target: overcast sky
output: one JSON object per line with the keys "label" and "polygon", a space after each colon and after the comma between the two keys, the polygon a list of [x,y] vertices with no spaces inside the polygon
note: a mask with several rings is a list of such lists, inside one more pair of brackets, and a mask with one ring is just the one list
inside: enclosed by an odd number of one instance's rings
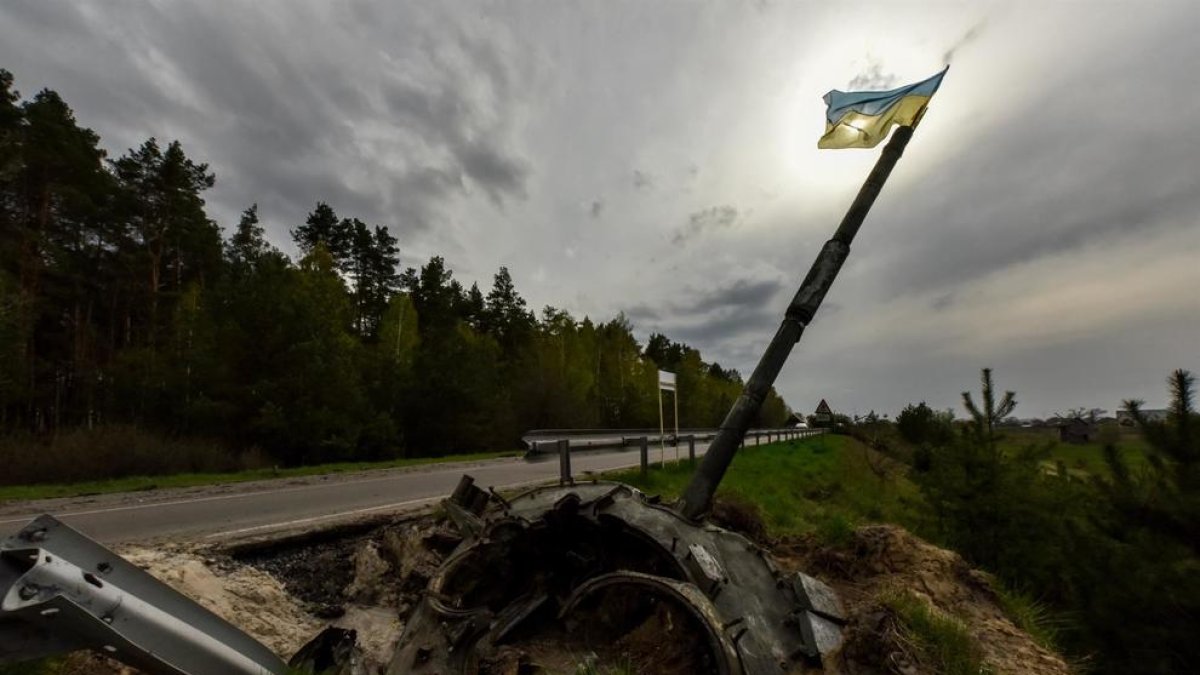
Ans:
{"label": "overcast sky", "polygon": [[326,1],[178,2],[6,0],[0,6],[0,67],[13,71],[22,94],[57,89],[115,157],[151,137],[180,140],[191,157],[210,164],[218,183],[207,195],[210,215],[229,230],[242,209],[257,201],[272,243],[294,254],[288,233],[320,199],[344,216],[389,226],[399,238],[406,267],[443,254],[459,279],[487,289],[498,266],[507,265],[531,307],[554,306],[604,321],[624,310],[642,339],[654,329],[699,348],[706,357],[749,374],[814,256],[833,230],[878,155],[877,150],[816,151],[827,89],[888,88],[925,78],[952,63],[941,90],[854,245],[848,264],[776,384],[792,407],[810,412],[822,396],[838,411],[895,413],[909,401],[956,408],[962,390],[976,389],[980,367],[993,366],[999,386],[1017,391],[1018,416],[1043,416],[1080,405],[1115,410],[1129,396],[1162,406],[1170,369],[1200,369],[1200,8],[1197,2],[884,3],[524,1],[459,3]]}

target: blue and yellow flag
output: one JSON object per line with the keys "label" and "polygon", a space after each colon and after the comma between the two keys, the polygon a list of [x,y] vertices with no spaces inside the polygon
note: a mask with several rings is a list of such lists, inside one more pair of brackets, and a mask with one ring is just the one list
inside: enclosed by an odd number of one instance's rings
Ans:
{"label": "blue and yellow flag", "polygon": [[829,149],[852,148],[873,148],[886,138],[892,125],[910,126],[914,124],[932,96],[937,90],[948,67],[939,73],[923,81],[888,91],[873,91],[845,92],[833,90],[824,95],[824,100],[828,106],[826,132],[818,143],[818,148]]}

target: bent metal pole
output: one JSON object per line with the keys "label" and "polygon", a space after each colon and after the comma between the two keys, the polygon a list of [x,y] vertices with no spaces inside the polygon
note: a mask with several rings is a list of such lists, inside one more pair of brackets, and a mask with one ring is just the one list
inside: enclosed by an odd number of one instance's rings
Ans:
{"label": "bent metal pole", "polygon": [[812,319],[848,255],[850,245],[874,202],[913,134],[916,124],[897,128],[846,214],[833,237],[823,247],[786,311],[781,325],[719,429],[718,433],[686,488],[677,507],[683,516],[694,520],[703,516],[710,510],[712,498],[744,436],[759,411],[764,400],[791,351]]}

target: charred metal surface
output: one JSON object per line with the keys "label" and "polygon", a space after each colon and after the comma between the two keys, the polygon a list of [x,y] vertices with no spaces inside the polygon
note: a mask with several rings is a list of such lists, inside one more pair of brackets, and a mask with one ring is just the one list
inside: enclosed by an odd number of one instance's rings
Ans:
{"label": "charred metal surface", "polygon": [[305,673],[317,673],[323,675],[367,675],[368,671],[362,660],[361,651],[358,646],[356,631],[330,627],[324,630],[302,647],[289,661],[288,665],[293,671]]}
{"label": "charred metal surface", "polygon": [[713,526],[694,524],[672,509],[655,504],[634,488],[616,483],[601,483],[533,489],[502,504],[493,500],[479,516],[480,528],[463,531],[464,540],[441,566],[401,637],[388,673],[483,673],[501,649],[543,636],[567,642],[583,650],[601,648],[655,613],[690,627],[681,633],[701,646],[687,672],[739,675],[765,675],[799,672],[839,645],[842,610],[830,588],[807,576],[783,574],[757,545],[740,535]]}

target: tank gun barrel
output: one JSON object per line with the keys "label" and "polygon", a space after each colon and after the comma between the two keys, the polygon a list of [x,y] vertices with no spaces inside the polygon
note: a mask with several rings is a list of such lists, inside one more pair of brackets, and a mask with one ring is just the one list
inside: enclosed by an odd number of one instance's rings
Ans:
{"label": "tank gun barrel", "polygon": [[742,439],[756,417],[767,395],[794,346],[800,339],[806,326],[811,322],[849,253],[850,245],[913,134],[916,124],[897,128],[840,224],[834,235],[822,248],[797,292],[787,308],[782,322],[740,395],[723,421],[715,438],[687,486],[677,507],[682,515],[694,520],[703,516],[710,510],[713,496],[736,452]]}

